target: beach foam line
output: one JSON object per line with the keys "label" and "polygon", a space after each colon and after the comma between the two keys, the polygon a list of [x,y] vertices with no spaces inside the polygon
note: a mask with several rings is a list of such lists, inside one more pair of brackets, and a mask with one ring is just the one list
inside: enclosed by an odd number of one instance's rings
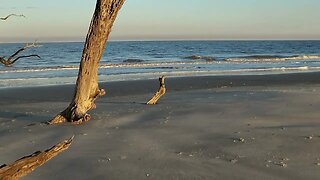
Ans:
{"label": "beach foam line", "polygon": [[[178,61],[174,62],[165,62],[145,63],[133,63],[113,64],[103,64],[99,65],[99,69],[119,68],[134,68],[153,67],[160,67],[169,66],[188,65],[200,65],[211,64],[211,62],[183,62]],[[78,70],[80,66],[76,65],[68,65],[64,66],[44,67],[34,67],[18,69],[19,68],[13,68],[7,69],[9,68],[4,69],[0,69],[0,73],[13,73],[11,72],[17,73],[34,72],[53,71],[72,70]]]}
{"label": "beach foam line", "polygon": [[[127,81],[136,80],[140,80],[153,79],[161,75],[164,75],[168,77],[178,77],[201,76],[205,76],[228,75],[257,75],[274,74],[278,74],[298,72],[315,72],[320,70],[320,67],[314,67],[303,66],[299,67],[287,67],[269,68],[247,69],[223,70],[205,70],[183,71],[159,72],[130,73],[118,74],[107,74],[99,75],[99,82]],[[38,77],[36,78],[32,78],[0,79],[0,88],[23,87],[42,86],[55,85],[74,84],[77,77],[54,77],[46,78]]]}
{"label": "beach foam line", "polygon": [[289,56],[265,55],[254,55],[250,56],[234,57],[229,58],[225,58],[225,61],[239,62],[240,61],[252,61],[256,62],[263,61],[280,61],[293,60],[297,60],[320,59],[320,55],[297,55]]}

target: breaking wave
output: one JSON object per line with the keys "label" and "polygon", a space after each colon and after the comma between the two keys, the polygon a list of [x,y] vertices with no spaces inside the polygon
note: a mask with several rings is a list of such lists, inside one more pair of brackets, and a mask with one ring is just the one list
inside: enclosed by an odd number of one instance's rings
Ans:
{"label": "breaking wave", "polygon": [[320,59],[320,55],[302,55],[284,56],[280,56],[274,55],[276,56],[270,55],[254,55],[252,56],[246,56],[238,57],[226,58],[225,61],[230,61],[234,62],[243,61],[253,61],[257,62],[262,61],[278,61],[295,60],[301,60],[316,59]]}
{"label": "breaking wave", "polygon": [[189,56],[185,57],[185,59],[198,60],[204,60],[208,62],[211,62],[216,60],[216,58],[208,56],[203,56],[195,55],[191,55],[193,56]]}
{"label": "breaking wave", "polygon": [[[114,64],[103,64],[99,65],[99,69],[119,68],[130,68],[159,67],[168,67],[177,66],[182,65],[180,66],[187,65],[200,65],[211,64],[208,62],[182,62],[176,61],[178,62],[167,62],[147,63],[132,63]],[[22,68],[17,69],[11,68],[0,69],[0,74],[3,73],[11,73],[13,72],[18,73],[37,72],[54,71],[73,70],[78,70],[80,66],[76,65],[65,65],[67,66],[62,66],[42,67],[36,67]]]}
{"label": "breaking wave", "polygon": [[140,63],[145,61],[141,59],[127,59],[122,61],[124,62],[122,63]]}

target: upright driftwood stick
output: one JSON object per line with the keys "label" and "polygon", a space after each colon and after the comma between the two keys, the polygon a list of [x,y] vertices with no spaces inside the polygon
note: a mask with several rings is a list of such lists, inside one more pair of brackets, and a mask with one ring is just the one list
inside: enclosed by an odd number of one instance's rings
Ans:
{"label": "upright driftwood stick", "polygon": [[99,88],[98,83],[98,68],[99,62],[105,50],[107,40],[111,31],[111,29],[119,11],[126,0],[97,0],[97,2],[95,10],[89,29],[84,47],[77,81],[73,99],[70,104],[65,110],[48,122],[48,124],[58,124],[68,122],[79,124],[86,121],[90,120],[90,115],[86,113],[97,106],[94,101],[99,97],[105,95],[105,91]]}
{"label": "upright driftwood stick", "polygon": [[9,180],[21,178],[31,172],[51,159],[56,156],[63,151],[67,149],[68,149],[72,142],[73,138],[73,137],[69,139],[59,143],[51,148],[43,152],[38,151],[28,156],[26,156],[9,165],[2,165],[0,168],[0,179],[3,180]]}
{"label": "upright driftwood stick", "polygon": [[165,77],[163,76],[162,75],[159,79],[160,84],[160,88],[159,89],[154,95],[147,103],[149,105],[155,105],[158,101],[166,92],[165,81]]}

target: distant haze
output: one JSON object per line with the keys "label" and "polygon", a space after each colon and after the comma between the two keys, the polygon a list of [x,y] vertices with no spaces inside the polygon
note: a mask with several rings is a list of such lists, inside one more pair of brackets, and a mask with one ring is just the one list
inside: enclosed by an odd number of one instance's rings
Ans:
{"label": "distant haze", "polygon": [[[228,40],[247,39],[251,40],[260,39],[320,39],[320,13],[319,9],[320,5],[320,0],[208,0],[127,0],[119,15],[111,35],[111,40],[180,40],[184,39],[197,40]],[[57,0],[53,1],[39,0],[1,0],[0,11],[0,16],[3,17],[11,13],[25,14],[28,18],[18,18],[14,17],[6,21],[0,21],[0,42],[20,42],[33,41],[36,39],[40,41],[83,41],[85,37],[95,5],[95,0]]]}

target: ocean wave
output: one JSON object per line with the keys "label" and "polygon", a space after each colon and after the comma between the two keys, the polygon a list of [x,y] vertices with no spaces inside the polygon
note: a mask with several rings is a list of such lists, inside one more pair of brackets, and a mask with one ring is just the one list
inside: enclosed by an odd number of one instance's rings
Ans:
{"label": "ocean wave", "polygon": [[301,60],[316,59],[320,59],[320,55],[296,55],[290,56],[266,55],[253,55],[251,56],[246,56],[236,57],[226,58],[225,61],[237,62],[246,61],[252,61],[256,62],[263,61],[278,61],[295,60]]}
{"label": "ocean wave", "polygon": [[[99,65],[99,69],[119,68],[135,68],[154,67],[164,67],[190,65],[201,65],[210,64],[210,62],[183,62],[177,61],[175,62],[164,62],[144,63],[131,63],[111,64],[101,64]],[[37,72],[56,71],[72,70],[76,70],[80,69],[78,65],[66,65],[64,66],[41,67],[34,67],[17,69],[11,68],[0,69],[0,74],[3,73],[20,73]]]}
{"label": "ocean wave", "polygon": [[124,62],[122,63],[140,63],[145,61],[141,59],[127,59],[122,61]]}
{"label": "ocean wave", "polygon": [[[182,68],[185,66],[191,67],[195,67],[199,65],[204,65],[227,64],[233,64],[233,63],[237,64],[254,62],[254,63],[261,62],[266,62],[271,63],[279,61],[292,60],[305,60],[320,59],[320,55],[312,55],[290,56],[280,56],[258,55],[252,56],[246,56],[230,58],[227,58],[223,60],[207,61],[170,61],[168,60],[164,62],[147,62],[145,61],[141,62],[140,59],[133,59],[129,60],[133,63],[126,62],[122,63],[99,64],[99,69],[115,69],[128,68],[126,69],[134,68],[149,69],[147,68],[160,69],[177,69],[177,67]],[[79,65],[64,65],[62,66],[35,67],[13,68],[4,68],[0,69],[0,74],[11,73],[30,73],[37,72],[42,73],[40,72],[71,71],[76,71],[79,69]],[[202,58],[206,56],[194,57],[189,58]]]}
{"label": "ocean wave", "polygon": [[216,58],[208,56],[203,56],[195,55],[191,55],[193,56],[189,56],[185,57],[185,59],[198,60],[204,60],[208,62],[211,62],[216,60]]}
{"label": "ocean wave", "polygon": [[[286,67],[268,68],[246,69],[220,70],[203,70],[181,71],[174,71],[166,72],[162,71],[150,72],[129,73],[113,74],[105,74],[99,75],[99,82],[123,81],[145,79],[152,79],[161,75],[165,75],[168,77],[175,77],[198,76],[205,76],[228,75],[252,75],[275,74],[287,73],[300,72],[308,72],[319,71],[320,67],[315,67],[302,66],[298,67]],[[24,78],[20,78],[0,79],[0,88],[20,87],[41,86],[55,85],[70,84],[74,84],[76,80],[76,76],[72,77],[44,77]]]}
{"label": "ocean wave", "polygon": [[[254,72],[275,71],[286,71],[290,72],[295,71],[316,71],[320,70],[320,67],[299,66],[297,67],[283,67],[263,68],[252,68],[236,69],[216,70],[202,70],[196,69],[189,71],[173,71],[165,72],[167,71],[159,72],[160,71],[154,72],[127,72],[111,74],[103,74],[99,75],[99,80],[101,78],[100,77],[119,76],[142,76],[146,75],[163,74],[169,74],[167,75],[174,74],[178,74],[176,75],[183,74],[190,74],[205,73],[216,74],[227,73],[225,74],[238,72],[239,73],[250,72]],[[13,80],[17,81],[34,80],[38,80],[59,79],[70,79],[74,80],[77,76],[74,76],[70,77],[38,77],[20,78],[0,79],[0,82],[9,82]],[[163,67],[161,68],[165,69],[167,68]]]}

